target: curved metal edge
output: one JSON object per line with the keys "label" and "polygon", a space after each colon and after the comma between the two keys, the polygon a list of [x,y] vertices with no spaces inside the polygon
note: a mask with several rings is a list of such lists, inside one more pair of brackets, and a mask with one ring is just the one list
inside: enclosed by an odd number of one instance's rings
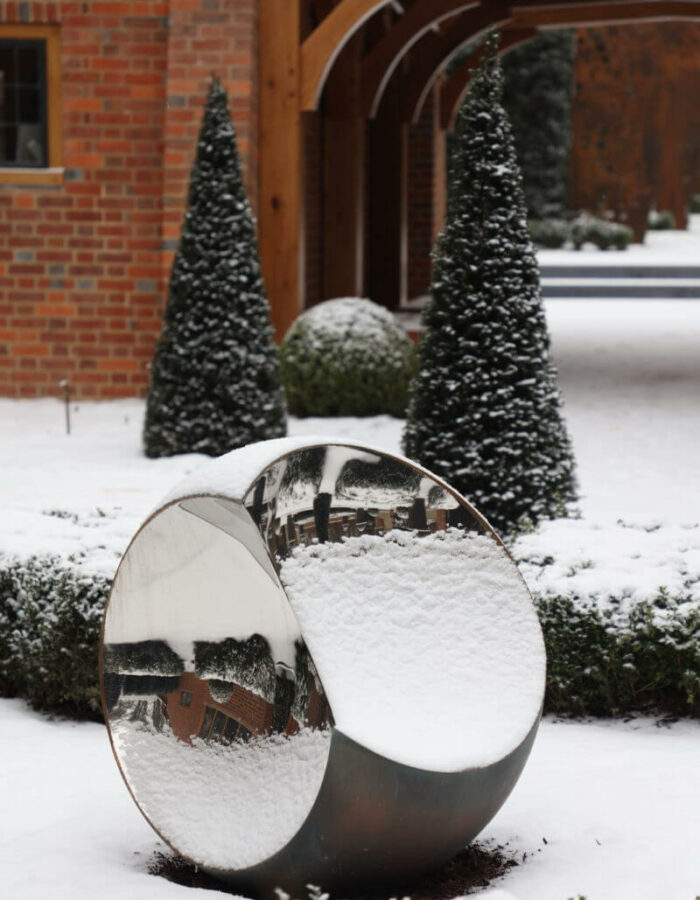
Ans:
{"label": "curved metal edge", "polygon": [[[312,437],[308,440],[290,448],[262,465],[256,470],[245,493],[241,496],[232,496],[219,492],[191,492],[169,498],[150,513],[130,541],[115,572],[115,578],[122,561],[129,551],[130,547],[149,522],[168,507],[185,500],[200,497],[212,497],[242,503],[244,498],[257,481],[272,467],[291,454],[320,447],[336,446],[358,449],[384,456],[406,465],[424,475],[428,476],[455,498],[459,504],[479,523],[486,533],[493,537],[511,562],[517,574],[531,597],[529,588],[509,550],[500,536],[482,513],[466,498],[440,476],[413,460],[399,453],[394,453],[371,444],[342,438],[324,437],[316,438]],[[101,670],[101,651],[104,634],[104,624],[106,613],[112,594],[111,590],[105,609],[100,642],[100,672]],[[103,700],[103,711],[106,709]]]}
{"label": "curved metal edge", "polygon": [[539,714],[524,740],[504,758],[488,766],[455,773],[437,773],[399,764],[371,751],[334,728],[327,767],[318,797],[304,825],[286,846],[267,861],[237,873],[205,868],[208,874],[239,891],[272,900],[278,887],[294,896],[304,896],[308,882],[321,885],[324,890],[385,884],[393,889],[450,859],[480,832],[502,806],[517,781],[531,751],[540,721]]}
{"label": "curved metal edge", "polygon": [[[175,854],[196,867],[201,867],[200,862],[182,851],[165,835],[146,812],[137,798],[122,764],[113,737],[106,695],[104,672],[104,654],[105,634],[108,611],[112,600],[120,568],[131,548],[151,522],[166,510],[174,506],[179,506],[188,499],[219,499],[239,504],[244,511],[242,500],[235,500],[222,494],[207,494],[201,493],[170,500],[150,513],[132,537],[119,562],[112,581],[102,617],[98,650],[98,681],[101,709],[112,755],[122,780],[134,804],[143,818],[163,843]],[[269,466],[266,466],[251,483],[251,488]],[[265,550],[269,554],[266,542],[261,535],[261,543]],[[284,458],[285,453],[279,459]]]}

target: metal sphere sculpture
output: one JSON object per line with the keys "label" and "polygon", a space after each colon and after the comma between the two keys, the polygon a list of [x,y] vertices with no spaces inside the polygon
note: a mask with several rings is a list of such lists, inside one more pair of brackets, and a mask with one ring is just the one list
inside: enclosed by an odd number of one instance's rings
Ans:
{"label": "metal sphere sculpture", "polygon": [[252,445],[215,460],[180,485],[141,527],[120,562],[105,616],[101,664],[105,712],[115,757],[135,802],[159,836],[180,854],[237,889],[272,897],[276,887],[297,893],[310,881],[334,890],[411,878],[453,856],[489,822],[514,786],[532,746],[541,712],[545,664],[542,636],[530,595],[512,560],[484,519],[446,483],[410,461],[350,442],[281,439]]}

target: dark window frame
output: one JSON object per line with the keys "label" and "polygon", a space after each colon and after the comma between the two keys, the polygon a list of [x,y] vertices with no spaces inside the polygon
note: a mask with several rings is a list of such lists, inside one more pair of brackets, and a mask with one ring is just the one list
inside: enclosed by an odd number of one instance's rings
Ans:
{"label": "dark window frame", "polygon": [[44,144],[45,156],[43,166],[25,162],[0,164],[0,184],[10,184],[16,186],[51,185],[60,185],[64,182],[62,128],[60,25],[56,24],[40,24],[0,23],[0,40],[14,42],[43,41],[45,46],[44,59],[45,72],[44,117],[46,132]]}
{"label": "dark window frame", "polygon": [[15,102],[16,108],[14,121],[10,122],[5,118],[0,119],[0,128],[14,127],[18,130],[21,124],[35,124],[22,122],[20,118],[20,91],[28,89],[38,90],[39,100],[38,118],[40,127],[42,159],[36,163],[19,160],[8,160],[0,159],[0,168],[19,168],[44,169],[49,167],[48,91],[48,74],[47,61],[48,49],[46,40],[41,38],[9,38],[0,36],[0,49],[11,49],[15,54],[15,68],[19,70],[18,55],[22,49],[32,49],[39,50],[39,57],[37,81],[33,84],[25,84],[18,80],[10,84],[15,93]]}

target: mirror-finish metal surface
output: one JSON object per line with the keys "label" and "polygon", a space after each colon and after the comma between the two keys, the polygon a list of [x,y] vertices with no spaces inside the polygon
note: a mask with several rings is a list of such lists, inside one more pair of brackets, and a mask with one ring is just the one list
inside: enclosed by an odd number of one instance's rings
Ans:
{"label": "mirror-finish metal surface", "polygon": [[[524,764],[536,732],[543,687],[543,655],[530,676],[513,654],[502,652],[503,621],[489,623],[498,609],[520,620],[517,651],[540,647],[541,637],[526,589],[504,549],[483,518],[441,481],[407,461],[367,448],[337,444],[295,445],[292,441],[271,463],[262,464],[246,489],[227,490],[221,462],[235,470],[238,450],[221,459],[210,491],[184,496],[158,510],[135,536],[118,569],[105,619],[102,659],[104,702],[115,756],[133,797],[152,826],[179,853],[239,888],[273,895],[276,885],[296,892],[311,880],[335,888],[390,877],[405,878],[448,858],[484,827],[509,793]],[[517,683],[529,679],[528,691],[518,694]]]}
{"label": "mirror-finish metal surface", "polygon": [[244,506],[221,498],[195,497],[170,506],[149,521],[129,548],[116,578],[105,623],[103,675],[109,725],[117,759],[137,805],[162,837],[188,858],[220,868],[246,868],[274,854],[302,826],[319,790],[327,760],[332,716],[319,678],[270,559]]}

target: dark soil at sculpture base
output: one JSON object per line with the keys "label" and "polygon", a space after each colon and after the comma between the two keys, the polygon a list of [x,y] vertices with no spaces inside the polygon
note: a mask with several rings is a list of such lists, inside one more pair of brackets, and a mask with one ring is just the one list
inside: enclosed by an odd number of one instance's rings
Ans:
{"label": "dark soil at sculpture base", "polygon": [[[487,843],[473,843],[446,864],[413,883],[387,887],[380,892],[341,892],[349,900],[388,900],[399,897],[415,900],[449,900],[479,891],[507,873],[510,868],[519,864],[507,845],[491,845]],[[232,893],[237,893],[176,855],[156,852],[149,868],[151,874],[163,877],[180,885]],[[308,900],[315,900],[317,894],[311,891]]]}

